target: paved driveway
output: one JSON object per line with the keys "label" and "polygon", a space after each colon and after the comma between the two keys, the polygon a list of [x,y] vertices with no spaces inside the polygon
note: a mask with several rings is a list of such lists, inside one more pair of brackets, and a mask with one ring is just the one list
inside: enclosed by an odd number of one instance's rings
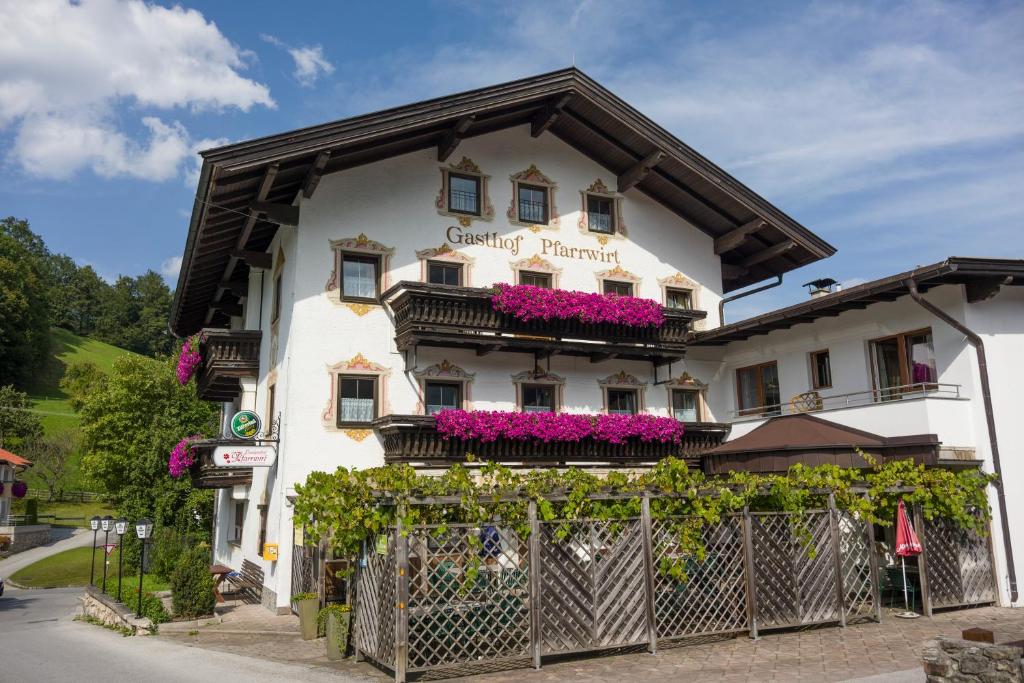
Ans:
{"label": "paved driveway", "polygon": [[93,531],[81,528],[64,528],[56,527],[52,530],[51,541],[47,544],[17,553],[0,562],[0,577],[8,578],[17,571],[39,560],[62,551],[78,547],[88,546],[92,543]]}

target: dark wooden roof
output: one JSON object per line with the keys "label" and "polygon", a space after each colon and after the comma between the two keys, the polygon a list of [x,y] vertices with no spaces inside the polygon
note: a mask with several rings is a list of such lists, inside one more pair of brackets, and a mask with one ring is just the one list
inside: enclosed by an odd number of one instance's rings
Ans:
{"label": "dark wooden roof", "polygon": [[884,437],[805,414],[797,414],[772,418],[742,437],[727,442],[707,452],[703,457],[705,473],[710,474],[721,474],[729,471],[784,472],[797,463],[813,466],[825,464],[859,468],[870,466],[858,452],[863,451],[882,461],[911,457],[917,463],[931,466],[938,463],[939,441],[935,434],[924,434],[895,437]]}
{"label": "dark wooden roof", "polygon": [[202,153],[203,163],[171,317],[172,330],[182,336],[206,326],[222,324],[238,300],[227,283],[242,279],[248,272],[246,262],[232,253],[241,250],[264,252],[278,227],[251,209],[254,201],[291,205],[300,194],[309,198],[322,175],[431,147],[450,154],[459,140],[529,123],[533,134],[551,133],[619,176],[620,186],[637,188],[714,238],[723,261],[723,288],[730,291],[832,255],[836,249],[574,67],[503,84],[209,150]]}
{"label": "dark wooden roof", "polygon": [[967,301],[973,302],[985,299],[995,294],[1001,286],[1024,286],[1024,260],[951,257],[945,261],[866,283],[741,321],[696,334],[690,345],[722,345],[817,320],[823,317],[834,317],[848,310],[863,309],[874,303],[895,300],[908,294],[908,280],[914,280],[922,293],[935,286],[950,284],[961,284],[967,287]]}

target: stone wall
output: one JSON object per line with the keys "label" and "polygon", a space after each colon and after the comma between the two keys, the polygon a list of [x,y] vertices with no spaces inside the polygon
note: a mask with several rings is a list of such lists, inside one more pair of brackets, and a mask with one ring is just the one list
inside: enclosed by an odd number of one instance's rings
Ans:
{"label": "stone wall", "polygon": [[49,542],[51,533],[51,525],[41,525],[11,526],[0,526],[0,536],[6,536],[11,538],[11,546],[8,550],[13,553],[19,552],[45,544]]}
{"label": "stone wall", "polygon": [[1021,658],[1024,652],[1020,647],[997,645],[941,637],[926,642],[923,651],[924,669],[929,683],[1024,683]]}
{"label": "stone wall", "polygon": [[94,587],[88,586],[85,593],[80,598],[83,614],[98,620],[104,624],[128,628],[136,635],[143,635],[155,633],[156,629],[148,618],[136,618],[131,609],[115,600]]}

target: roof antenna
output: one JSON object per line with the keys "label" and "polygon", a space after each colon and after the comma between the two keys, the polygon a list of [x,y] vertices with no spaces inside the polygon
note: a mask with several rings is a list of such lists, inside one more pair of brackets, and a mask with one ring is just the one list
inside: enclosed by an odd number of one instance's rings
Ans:
{"label": "roof antenna", "polygon": [[572,53],[572,66],[575,67],[575,50],[573,50]]}

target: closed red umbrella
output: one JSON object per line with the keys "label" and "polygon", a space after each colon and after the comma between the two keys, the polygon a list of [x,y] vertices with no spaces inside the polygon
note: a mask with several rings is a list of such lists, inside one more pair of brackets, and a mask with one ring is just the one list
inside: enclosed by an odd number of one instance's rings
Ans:
{"label": "closed red umbrella", "polygon": [[903,586],[906,608],[909,613],[909,604],[905,564],[905,557],[913,557],[921,553],[923,548],[913,528],[907,515],[904,503],[901,498],[898,504],[896,516],[896,555],[900,557],[903,576]]}

